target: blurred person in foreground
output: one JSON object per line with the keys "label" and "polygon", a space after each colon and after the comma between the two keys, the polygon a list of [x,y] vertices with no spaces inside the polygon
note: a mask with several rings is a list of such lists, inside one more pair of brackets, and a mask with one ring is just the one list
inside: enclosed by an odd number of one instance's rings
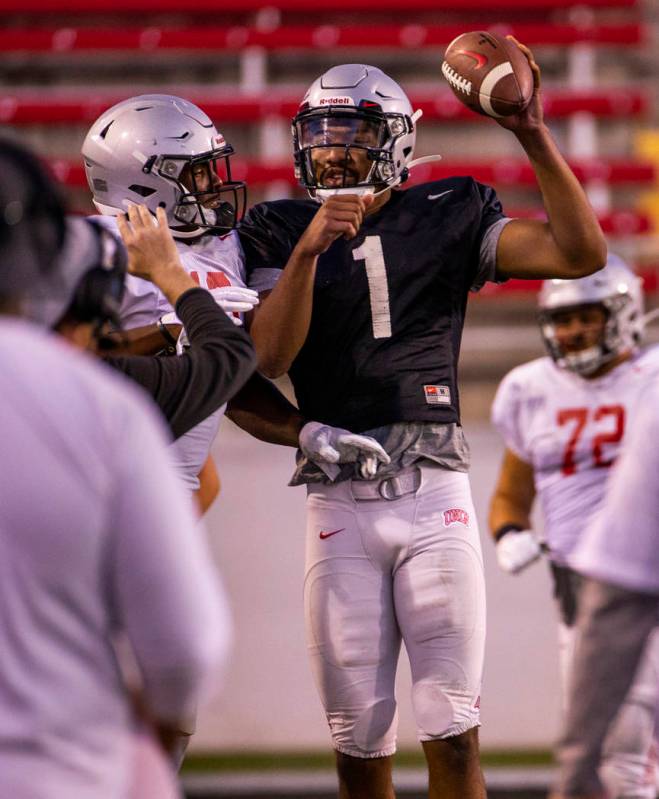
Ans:
{"label": "blurred person in foreground", "polygon": [[[184,270],[161,208],[156,220],[144,206],[132,206],[119,223],[123,243],[102,226],[83,218],[67,216],[64,248],[58,258],[54,279],[42,279],[22,304],[28,317],[53,330],[77,348],[96,354],[103,354],[104,330],[108,324],[118,323],[117,313],[123,292],[127,266],[129,271],[153,282],[171,302],[186,325],[188,344],[179,355],[124,356],[105,351],[105,363],[139,384],[157,404],[169,425],[172,438],[176,440],[217,410],[240,390],[255,370],[255,356],[250,339],[242,329],[236,326],[207,290],[200,288]],[[190,716],[180,731],[178,745],[172,747],[172,760],[178,767],[194,729],[194,718]]]}
{"label": "blurred person in foreground", "polygon": [[497,120],[522,145],[537,176],[549,221],[506,218],[494,189],[465,176],[401,187],[416,163],[414,148],[419,111],[414,111],[403,89],[378,68],[358,63],[334,66],[310,85],[292,125],[296,171],[312,199],[268,202],[252,207],[239,229],[251,285],[262,292],[250,328],[261,367],[271,378],[289,372],[303,413],[323,423],[348,428],[378,440],[389,460],[366,476],[350,465],[330,476],[301,455],[291,484],[307,484],[307,551],[304,589],[308,652],[335,748],[340,799],[393,799],[392,765],[397,733],[395,678],[402,640],[411,664],[413,714],[428,767],[430,799],[481,799],[486,793],[479,760],[480,697],[485,635],[485,592],[479,534],[469,481],[469,452],[461,424],[457,373],[461,337],[469,291],[506,278],[581,277],[603,267],[607,248],[591,207],[543,122],[539,70],[526,48],[536,90],[526,110]]}
{"label": "blurred person in foreground", "polygon": [[[659,439],[659,381],[655,378],[641,394],[620,459],[613,472],[602,508],[584,535],[575,555],[575,566],[585,577],[578,622],[581,643],[576,654],[569,698],[569,709],[557,750],[560,773],[553,799],[604,799],[607,795],[597,774],[611,724],[616,724],[633,683],[642,667],[642,662],[659,620]],[[634,797],[646,794],[627,794]]]}
{"label": "blurred person in foreground", "polygon": [[[639,348],[643,329],[643,302],[641,281],[618,256],[610,254],[604,270],[575,281],[553,280],[544,282],[539,298],[540,327],[549,355],[514,368],[501,382],[493,404],[492,419],[507,445],[491,503],[489,520],[500,568],[511,574],[521,573],[545,551],[550,563],[559,618],[559,656],[564,705],[572,713],[569,685],[580,634],[575,625],[583,577],[575,569],[575,557],[590,520],[600,511],[605,500],[610,471],[640,411],[646,386],[659,377],[659,347]],[[601,776],[612,799],[655,799],[653,723],[659,696],[659,634],[655,634],[605,745]],[[532,531],[531,512],[536,494],[542,505],[544,542]],[[629,529],[629,546],[636,537],[636,520]]]}
{"label": "blurred person in foreground", "polygon": [[[0,796],[12,797],[126,799],[135,783],[141,796],[175,796],[174,782],[154,750],[136,745],[140,725],[168,751],[194,710],[208,678],[224,664],[230,636],[227,607],[189,502],[169,460],[162,423],[140,391],[41,327],[19,318],[29,305],[35,314],[34,292],[42,298],[41,284],[59,285],[58,265],[67,230],[57,193],[35,158],[18,146],[4,140],[0,146],[0,360],[4,386],[0,396],[0,436],[3,442],[0,466],[0,641],[0,703],[4,716],[0,731]],[[136,661],[141,681],[139,703],[131,697],[118,665],[115,641],[126,641]],[[139,767],[148,759],[148,772],[161,769],[157,786]]]}

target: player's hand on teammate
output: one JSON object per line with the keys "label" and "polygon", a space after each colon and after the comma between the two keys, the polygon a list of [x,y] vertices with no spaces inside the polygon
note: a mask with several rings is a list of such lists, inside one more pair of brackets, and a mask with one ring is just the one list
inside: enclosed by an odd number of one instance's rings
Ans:
{"label": "player's hand on teammate", "polygon": [[518,41],[509,34],[506,38],[512,41],[524,54],[529,64],[533,76],[534,88],[531,100],[523,110],[516,114],[496,118],[497,123],[501,126],[516,133],[536,130],[543,125],[543,111],[540,87],[541,81],[540,69],[530,49]]}
{"label": "player's hand on teammate", "polygon": [[126,215],[117,217],[118,228],[127,250],[128,258],[128,272],[138,277],[155,282],[161,272],[168,270],[183,270],[175,243],[169,229],[164,209],[158,207],[156,218],[145,205],[130,205]]}
{"label": "player's hand on teammate", "polygon": [[380,465],[390,463],[390,459],[386,452],[376,440],[371,437],[355,434],[343,429],[333,427],[317,422],[309,422],[302,429],[299,436],[300,448],[305,455],[323,470],[330,479],[335,479],[340,471],[339,464],[356,462],[360,464],[360,473],[363,478],[369,479],[375,476]]}
{"label": "player's hand on teammate", "polygon": [[218,305],[228,314],[236,326],[242,326],[242,319],[238,315],[252,310],[259,302],[258,292],[245,287],[233,286],[224,286],[209,290]]}
{"label": "player's hand on teammate", "polygon": [[373,200],[372,195],[336,195],[328,199],[321,205],[296,247],[298,253],[307,256],[317,256],[325,252],[335,240],[342,236],[349,240],[353,238],[358,234],[366,210]]}
{"label": "player's hand on teammate", "polygon": [[496,544],[496,552],[498,564],[503,571],[513,574],[517,574],[539,558],[542,553],[542,548],[538,539],[532,530],[511,530],[502,536]]}

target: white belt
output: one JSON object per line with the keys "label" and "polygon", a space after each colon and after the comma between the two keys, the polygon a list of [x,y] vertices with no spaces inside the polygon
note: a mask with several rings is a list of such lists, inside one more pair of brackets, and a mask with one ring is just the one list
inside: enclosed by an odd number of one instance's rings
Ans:
{"label": "white belt", "polygon": [[350,485],[353,498],[360,501],[377,500],[394,500],[411,493],[415,493],[421,484],[421,470],[417,465],[403,470],[396,475],[377,481],[366,481],[352,480]]}

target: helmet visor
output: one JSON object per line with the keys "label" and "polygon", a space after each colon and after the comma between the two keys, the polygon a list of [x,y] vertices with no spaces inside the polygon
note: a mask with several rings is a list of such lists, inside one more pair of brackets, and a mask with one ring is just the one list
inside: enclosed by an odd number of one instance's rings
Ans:
{"label": "helmet visor", "polygon": [[353,114],[338,114],[334,113],[330,115],[312,116],[297,122],[298,138],[301,147],[312,147],[339,145],[357,146],[365,148],[379,148],[383,146],[386,134],[386,126],[384,120]]}
{"label": "helmet visor", "polygon": [[376,166],[391,161],[391,154],[382,149],[387,137],[387,127],[384,118],[357,112],[337,112],[333,110],[326,113],[313,113],[297,120],[296,125],[300,157],[303,162],[305,174],[311,178],[311,185],[317,188],[328,189],[357,187],[380,182],[380,176],[376,174]]}

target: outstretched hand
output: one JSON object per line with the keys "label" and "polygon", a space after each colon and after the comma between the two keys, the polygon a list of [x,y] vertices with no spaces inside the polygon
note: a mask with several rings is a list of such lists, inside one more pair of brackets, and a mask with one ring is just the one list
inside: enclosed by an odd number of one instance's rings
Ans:
{"label": "outstretched hand", "polygon": [[521,133],[536,130],[543,125],[543,111],[540,87],[541,81],[540,69],[530,49],[518,41],[512,36],[508,34],[507,38],[520,49],[526,58],[533,74],[534,88],[532,97],[529,103],[520,113],[502,117],[495,117],[496,122],[502,127],[517,133]]}

